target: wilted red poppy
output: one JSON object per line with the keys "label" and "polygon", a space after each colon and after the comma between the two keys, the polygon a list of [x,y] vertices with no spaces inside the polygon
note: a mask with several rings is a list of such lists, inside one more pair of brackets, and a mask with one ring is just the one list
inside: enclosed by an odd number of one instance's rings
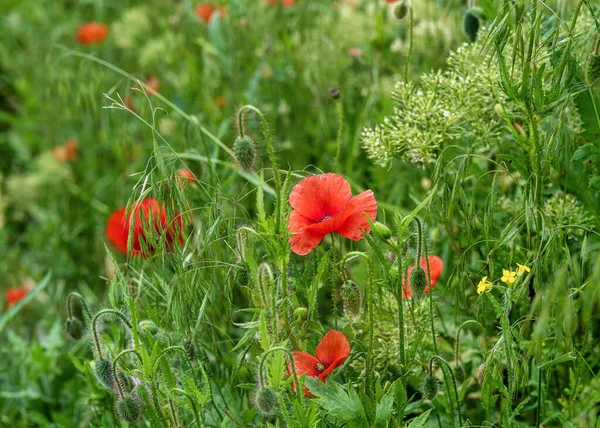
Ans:
{"label": "wilted red poppy", "polygon": [[68,161],[73,161],[76,157],[77,153],[78,141],[74,138],[69,139],[61,146],[54,147],[52,150],[52,154],[55,159],[63,162]]}
{"label": "wilted red poppy", "polygon": [[11,307],[21,300],[28,294],[29,290],[26,286],[19,287],[6,289],[4,293],[7,303],[7,307],[9,308]]}
{"label": "wilted red poppy", "polygon": [[340,175],[329,173],[309,177],[302,180],[294,187],[290,195],[289,200],[293,210],[290,215],[288,230],[293,234],[290,238],[291,250],[300,255],[305,255],[311,252],[324,238],[329,233],[335,232],[346,238],[357,241],[363,239],[362,231],[369,232],[370,226],[365,214],[374,222],[377,214],[377,203],[371,190],[365,191],[356,196],[352,197],[350,184]]}
{"label": "wilted red poppy", "polygon": [[[435,255],[431,255],[428,257],[429,261],[429,265],[431,276],[431,281],[428,281],[428,284],[425,289],[423,293],[429,293],[430,287],[433,288],[436,284],[443,271],[443,262],[441,258]],[[402,298],[412,298],[412,290],[409,281],[411,273],[415,266],[409,266],[407,274],[408,272],[407,280],[403,281],[403,287]],[[420,261],[420,265],[425,272],[427,277],[427,261],[424,256]]]}
{"label": "wilted red poppy", "polygon": [[96,22],[89,22],[81,25],[78,29],[76,38],[79,43],[87,45],[99,43],[103,42],[107,37],[109,32],[108,28],[105,24]]}
{"label": "wilted red poppy", "polygon": [[[304,352],[294,351],[292,355],[297,376],[299,377],[304,374],[309,377],[316,377],[324,382],[329,374],[344,363],[350,354],[350,345],[348,340],[343,333],[335,330],[329,330],[316,348],[316,357]],[[305,386],[304,392],[306,396],[313,396]],[[290,363],[287,372],[293,373]]]}
{"label": "wilted red poppy", "polygon": [[[147,198],[136,204],[132,209],[130,213],[126,217],[126,206],[116,211],[109,217],[106,229],[106,237],[122,252],[127,254],[127,246],[130,229],[131,214],[133,213],[134,217],[134,224],[132,250],[131,254],[135,256],[140,255],[145,257],[153,253],[156,249],[152,247],[151,243],[147,242],[144,228],[152,224],[157,232],[161,234],[165,233],[165,237],[167,244],[167,249],[171,251],[173,242],[177,240],[181,243],[183,243],[182,231],[183,227],[181,216],[177,213],[173,220],[168,222],[165,206],[152,198]],[[144,253],[144,246],[147,252],[148,253]]]}
{"label": "wilted red poppy", "polygon": [[177,175],[179,178],[179,184],[184,188],[186,187],[188,182],[192,183],[196,182],[196,178],[192,172],[189,169],[185,168],[186,169],[181,169],[177,171]]}

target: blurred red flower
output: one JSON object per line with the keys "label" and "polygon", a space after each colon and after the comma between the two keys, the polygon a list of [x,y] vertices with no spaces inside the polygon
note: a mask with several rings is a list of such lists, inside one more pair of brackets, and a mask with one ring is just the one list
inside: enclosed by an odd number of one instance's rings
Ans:
{"label": "blurred red flower", "polygon": [[54,147],[52,150],[52,154],[55,159],[59,161],[72,161],[76,158],[78,145],[78,141],[73,138],[69,139],[61,146]]}
{"label": "blurred red flower", "polygon": [[5,294],[5,298],[7,302],[7,308],[11,307],[21,300],[28,294],[29,290],[26,286],[20,286],[22,287],[10,288],[6,289],[4,293]]}
{"label": "blurred red flower", "polygon": [[146,91],[150,96],[155,94],[158,93],[160,88],[159,81],[156,75],[151,75],[149,78],[144,81],[145,85],[147,86]]}
{"label": "blurred red flower", "polygon": [[219,13],[221,17],[225,17],[228,13],[228,8],[224,7],[218,7],[210,3],[202,3],[197,5],[195,10],[196,16],[208,24],[216,12]]}
{"label": "blurred red flower", "polygon": [[305,255],[311,252],[324,238],[326,234],[335,232],[344,237],[353,240],[358,241],[363,239],[362,231],[369,232],[370,226],[365,214],[374,222],[377,214],[377,203],[371,190],[365,191],[358,195],[352,197],[350,184],[340,175],[329,173],[309,177],[302,180],[292,189],[289,200],[293,210],[290,215],[288,230],[293,234],[290,238],[291,250],[300,255]]}
{"label": "blurred red flower", "polygon": [[78,43],[86,45],[101,43],[107,38],[109,31],[108,27],[105,24],[96,22],[89,22],[81,25],[78,29],[76,38]]}
{"label": "blurred red flower", "polygon": [[[427,294],[430,290],[430,286],[433,289],[442,273],[444,264],[441,258],[435,255],[431,255],[428,257],[429,261],[429,265],[431,276],[431,281],[428,281],[428,284],[423,292]],[[408,269],[407,279],[403,281],[403,285],[402,298],[412,298],[412,290],[410,286],[409,280],[414,266],[410,266]],[[420,265],[425,272],[427,279],[430,280],[427,276],[427,261],[424,256],[420,261]]]}
{"label": "blurred red flower", "polygon": [[186,169],[181,169],[177,171],[177,175],[179,178],[179,184],[184,188],[186,187],[188,182],[192,183],[196,182],[196,178],[192,172],[189,169],[185,168]]}
{"label": "blurred red flower", "polygon": [[226,101],[225,97],[221,96],[217,96],[219,97],[216,97],[215,102],[218,107],[225,107],[226,105]]}
{"label": "blurred red flower", "polygon": [[[343,333],[335,330],[329,330],[317,347],[315,352],[316,357],[304,352],[294,351],[292,355],[297,377],[305,374],[309,377],[316,377],[324,382],[329,374],[344,363],[350,354],[350,345],[348,340]],[[288,375],[293,374],[291,363],[288,363]],[[304,391],[305,396],[313,396],[305,386]],[[293,387],[296,391],[295,383]]]}
{"label": "blurred red flower", "polygon": [[108,220],[105,233],[108,239],[122,252],[127,254],[127,246],[130,229],[131,214],[133,213],[134,217],[134,224],[132,250],[131,254],[135,256],[141,255],[145,257],[155,252],[153,244],[146,241],[144,226],[147,228],[151,223],[159,234],[165,234],[168,250],[172,250],[174,241],[178,241],[183,244],[183,238],[182,234],[183,226],[181,216],[176,213],[173,220],[167,221],[167,213],[164,204],[160,204],[156,199],[150,198],[145,198],[131,209],[130,213],[126,217],[126,207],[121,208],[113,213]]}
{"label": "blurred red flower", "polygon": [[[289,7],[293,7],[295,4],[295,0],[281,0],[282,5],[287,8]],[[278,2],[278,0],[267,0],[268,4],[271,6],[275,6]]]}

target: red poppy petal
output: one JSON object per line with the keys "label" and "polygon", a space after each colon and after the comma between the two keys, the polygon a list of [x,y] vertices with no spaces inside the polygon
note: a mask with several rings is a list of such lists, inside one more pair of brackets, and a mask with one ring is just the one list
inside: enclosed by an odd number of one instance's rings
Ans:
{"label": "red poppy petal", "polygon": [[[319,361],[313,356],[307,353],[298,351],[294,351],[292,354],[296,371],[296,375],[299,377],[304,374],[310,377],[316,377],[315,366]],[[292,376],[294,371],[291,371]]]}
{"label": "red poppy petal", "polygon": [[337,233],[346,238],[357,241],[363,239],[362,231],[369,232],[370,230],[370,225],[366,216],[367,214],[373,223],[376,219],[377,213],[377,203],[371,190],[368,190],[352,197],[349,203],[355,207],[354,211],[340,227],[338,228]]}
{"label": "red poppy petal", "polygon": [[322,221],[317,223],[313,223],[307,226],[305,230],[316,233],[325,234],[335,232],[345,225],[350,217],[356,212],[355,206],[351,204],[347,204],[340,213],[335,216]]}
{"label": "red poppy petal", "polygon": [[346,361],[347,357],[342,357],[344,358],[339,358],[332,363],[329,367],[320,374],[319,373],[318,378],[324,382],[329,374],[334,370],[340,366]]}
{"label": "red poppy petal", "polygon": [[351,190],[350,185],[342,176],[335,174],[329,173],[325,174],[311,176],[304,179],[294,186],[290,195],[289,200],[292,208],[304,216],[309,218],[315,222],[319,222],[325,218],[332,217],[340,213],[351,198]]}
{"label": "red poppy petal", "polygon": [[289,241],[291,245],[291,250],[295,253],[299,255],[305,255],[309,254],[312,250],[316,248],[326,235],[308,231],[302,231],[290,237]]}
{"label": "red poppy petal", "polygon": [[348,340],[343,333],[335,330],[329,330],[316,348],[316,356],[318,360],[329,367],[340,360],[342,360],[340,364],[350,355],[350,345]]}
{"label": "red poppy petal", "polygon": [[[429,263],[429,267],[431,278],[430,284],[432,288],[435,286],[438,280],[442,273],[443,269],[443,262],[441,258],[432,254],[431,256],[428,256]],[[427,276],[427,260],[423,257],[420,262],[421,266],[425,271]],[[426,293],[429,292],[430,285],[428,285],[425,290]]]}
{"label": "red poppy petal", "polygon": [[114,212],[109,218],[105,232],[105,233],[110,242],[118,248],[122,253],[127,253],[127,242],[129,227],[129,223],[126,218],[125,207],[124,207]]}

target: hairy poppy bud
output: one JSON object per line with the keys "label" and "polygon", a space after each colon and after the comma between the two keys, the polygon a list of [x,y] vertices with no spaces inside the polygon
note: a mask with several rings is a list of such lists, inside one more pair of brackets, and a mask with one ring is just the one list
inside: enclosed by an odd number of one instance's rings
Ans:
{"label": "hairy poppy bud", "polygon": [[384,224],[379,222],[375,222],[373,225],[373,229],[376,234],[381,238],[385,240],[391,239],[392,235],[391,230],[385,225]]}
{"label": "hairy poppy bud", "polygon": [[393,13],[394,17],[398,20],[400,20],[404,19],[407,15],[409,11],[408,5],[406,0],[403,0],[394,5],[393,9]]}
{"label": "hairy poppy bud", "polygon": [[600,83],[600,53],[593,53],[588,59],[585,69],[585,79],[588,85],[594,85]]}
{"label": "hairy poppy bud", "polygon": [[83,336],[84,328],[83,324],[76,318],[72,317],[66,320],[66,330],[68,334],[71,338],[75,340],[79,340]]}
{"label": "hairy poppy bud", "polygon": [[256,146],[253,140],[248,136],[241,136],[236,139],[234,143],[233,150],[235,157],[241,168],[246,171],[251,171],[254,167],[256,162],[257,152]]}
{"label": "hairy poppy bud", "polygon": [[350,318],[354,318],[360,315],[361,311],[361,294],[360,289],[357,284],[352,281],[348,281],[342,285],[341,290],[341,294],[344,313]]}
{"label": "hairy poppy bud", "polygon": [[152,321],[150,320],[143,320],[138,323],[139,329],[143,335],[149,336],[153,336],[157,334],[159,330],[158,326]]}
{"label": "hairy poppy bud", "polygon": [[296,319],[304,319],[306,316],[308,312],[307,308],[303,307],[299,307],[294,310],[293,314]]}
{"label": "hairy poppy bud", "polygon": [[473,9],[468,9],[463,18],[463,31],[465,35],[470,42],[474,42],[476,40],[477,36],[480,26],[480,20],[478,16]]}
{"label": "hairy poppy bud", "polygon": [[234,281],[236,285],[241,286],[246,286],[249,284],[250,276],[250,271],[248,263],[243,261],[235,268],[234,277]]}
{"label": "hairy poppy bud", "polygon": [[268,387],[261,387],[256,391],[255,400],[255,405],[259,412],[265,415],[272,415],[277,411],[278,407],[278,396],[277,392],[272,389]]}
{"label": "hairy poppy bud", "polygon": [[129,395],[118,399],[116,406],[116,412],[117,416],[120,420],[124,422],[131,423],[136,421],[140,418],[142,411],[139,402],[133,396]]}
{"label": "hairy poppy bud", "polygon": [[109,359],[105,359],[98,361],[96,361],[95,365],[94,372],[98,380],[101,384],[107,388],[112,389],[113,387],[113,381],[114,379],[112,367],[112,361]]}
{"label": "hairy poppy bud", "polygon": [[439,381],[437,377],[433,375],[428,375],[424,380],[422,387],[422,392],[425,398],[429,400],[433,400],[438,392],[439,385]]}
{"label": "hairy poppy bud", "polygon": [[410,275],[410,286],[413,293],[417,298],[423,295],[427,286],[427,279],[426,274],[423,268],[419,266],[413,269]]}
{"label": "hairy poppy bud", "polygon": [[460,383],[464,382],[465,378],[465,372],[462,367],[463,366],[458,365],[454,367],[453,372],[456,382]]}
{"label": "hairy poppy bud", "polygon": [[151,391],[149,387],[146,383],[142,382],[134,386],[133,394],[138,401],[140,406],[144,407],[150,404],[152,398]]}

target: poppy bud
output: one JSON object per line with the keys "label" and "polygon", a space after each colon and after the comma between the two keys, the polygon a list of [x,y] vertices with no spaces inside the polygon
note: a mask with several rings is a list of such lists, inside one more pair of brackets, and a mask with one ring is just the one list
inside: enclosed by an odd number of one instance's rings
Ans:
{"label": "poppy bud", "polygon": [[143,335],[148,336],[153,336],[157,334],[159,330],[158,326],[152,321],[150,320],[143,320],[138,323],[139,329]]}
{"label": "poppy bud", "polygon": [[600,82],[600,53],[593,53],[588,59],[585,69],[585,79],[587,84],[591,86]]}
{"label": "poppy bud", "polygon": [[107,388],[112,389],[113,387],[113,381],[114,379],[112,367],[112,361],[109,359],[103,359],[99,361],[96,361],[95,365],[94,372],[98,380],[101,384]]}
{"label": "poppy bud", "polygon": [[254,167],[256,162],[257,152],[256,146],[253,140],[248,136],[241,136],[236,139],[234,143],[233,150],[235,158],[240,166],[244,171],[251,171]]}
{"label": "poppy bud", "polygon": [[468,9],[463,18],[463,31],[465,35],[470,42],[475,42],[480,26],[480,22],[479,18],[473,9]]}
{"label": "poppy bud", "polygon": [[296,319],[303,319],[306,317],[308,310],[307,312],[307,308],[303,307],[299,307],[294,310],[293,314]]}
{"label": "poppy bud", "polygon": [[235,269],[234,277],[234,281],[236,285],[241,286],[246,286],[249,284],[250,276],[250,271],[248,263],[241,261]]}
{"label": "poppy bud", "polygon": [[433,400],[438,393],[439,381],[437,377],[433,375],[428,375],[424,380],[422,387],[422,392],[425,398],[429,400]]}
{"label": "poppy bud", "polygon": [[376,221],[373,225],[373,229],[376,234],[382,239],[386,240],[390,239],[392,235],[391,231],[387,226],[382,223]]}
{"label": "poppy bud", "polygon": [[393,7],[393,15],[397,20],[401,20],[407,16],[409,9],[407,3],[408,2],[404,0],[399,2]]}
{"label": "poppy bud", "polygon": [[453,370],[453,372],[456,382],[460,383],[464,382],[465,378],[465,372],[462,367],[463,366],[457,365]]}
{"label": "poppy bud", "polygon": [[278,396],[277,392],[272,389],[268,387],[259,387],[256,393],[255,398],[255,405],[259,412],[264,415],[270,415],[274,414],[277,410],[278,406]]}
{"label": "poppy bud", "polygon": [[123,422],[132,423],[136,421],[140,418],[142,411],[139,402],[133,396],[129,395],[122,398],[118,399],[116,406],[116,413],[118,418]]}
{"label": "poppy bud", "polygon": [[79,340],[83,336],[84,328],[83,324],[76,318],[72,317],[66,320],[66,330],[68,334],[71,338],[75,340]]}
{"label": "poppy bud", "polygon": [[146,383],[142,382],[134,386],[133,394],[136,398],[140,405],[140,406],[144,407],[150,404],[152,398],[151,391],[149,387]]}
{"label": "poppy bud", "polygon": [[423,268],[419,266],[413,269],[410,275],[410,286],[413,293],[417,298],[423,295],[427,286],[427,279],[426,274]]}
{"label": "poppy bud", "polygon": [[343,309],[347,317],[354,318],[360,315],[361,311],[361,293],[359,288],[357,284],[352,281],[348,281],[342,285],[341,290],[341,294],[343,306]]}

